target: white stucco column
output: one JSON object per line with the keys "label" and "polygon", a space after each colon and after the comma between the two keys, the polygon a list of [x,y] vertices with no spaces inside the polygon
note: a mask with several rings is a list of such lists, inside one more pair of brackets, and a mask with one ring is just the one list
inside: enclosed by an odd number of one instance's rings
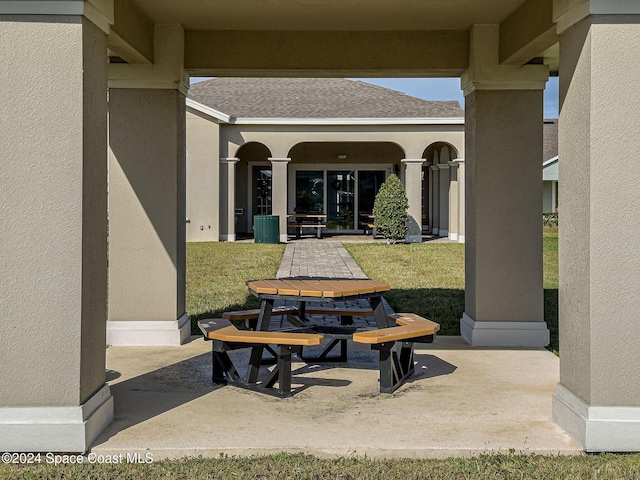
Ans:
{"label": "white stucco column", "polygon": [[188,80],[181,67],[184,35],[180,25],[162,25],[155,28],[155,62],[154,66],[114,64],[109,65],[109,299],[108,309],[107,342],[112,345],[180,345],[190,334],[191,328],[185,305],[186,241],[186,200],[185,155],[186,149],[185,102]]}
{"label": "white stucco column", "polygon": [[401,161],[405,166],[405,188],[409,206],[408,212],[409,218],[409,223],[406,241],[411,243],[422,242],[422,204],[423,200],[422,191],[422,184],[423,166],[426,160],[424,159],[404,159]]}
{"label": "white stucco column", "polygon": [[272,215],[279,215],[280,242],[285,243],[288,241],[287,230],[288,196],[287,198],[288,180],[288,164],[292,158],[268,158],[272,165]]}
{"label": "white stucco column", "polygon": [[439,175],[439,217],[439,228],[438,235],[441,237],[447,237],[449,229],[449,199],[450,195],[449,191],[450,187],[450,176],[448,160],[447,163],[438,163]]}
{"label": "white stucco column", "polygon": [[220,158],[220,182],[221,204],[221,232],[220,239],[223,241],[230,241],[232,242],[236,240],[235,227],[235,201],[236,165],[239,161],[239,158]]}
{"label": "white stucco column", "polygon": [[561,57],[559,139],[559,180],[562,190],[561,218],[559,224],[559,279],[560,381],[553,399],[553,418],[588,451],[640,451],[640,335],[638,331],[640,306],[640,220],[640,163],[640,102],[640,57],[637,52],[640,41],[640,2],[581,2],[580,7],[565,14],[561,8],[556,8]]}
{"label": "white stucco column", "polygon": [[458,199],[459,195],[458,180],[458,163],[454,161],[455,162],[449,162],[449,173],[450,177],[449,190],[449,227],[448,238],[454,241],[458,241],[459,207],[459,203]]}
{"label": "white stucco column", "polygon": [[462,85],[465,95],[466,189],[465,310],[461,323],[461,334],[471,345],[543,347],[549,343],[549,332],[543,316],[542,251],[542,222],[540,212],[540,201],[542,194],[542,161],[543,90],[548,77],[547,67],[540,65],[517,67],[498,67],[498,45],[499,27],[495,25],[475,25],[472,30],[470,68],[462,77]]}
{"label": "white stucco column", "polygon": [[0,324],[2,335],[0,350],[0,452],[84,452],[113,419],[113,399],[105,379],[105,363],[107,284],[107,57],[107,33],[113,20],[113,6],[106,1],[94,6],[91,2],[28,2],[9,2],[7,15],[0,8],[0,133],[0,266]]}
{"label": "white stucco column", "polygon": [[457,159],[454,161],[457,165],[458,183],[457,185],[458,189],[458,209],[457,207],[458,215],[458,222],[457,226],[458,232],[458,237],[457,239],[459,243],[465,243],[465,207],[466,209],[465,200],[465,187],[466,178],[465,161],[462,159]]}
{"label": "white stucco column", "polygon": [[431,233],[433,235],[439,235],[439,200],[440,196],[439,191],[439,170],[437,165],[433,165],[429,167],[430,172],[431,186],[432,187],[429,193],[431,201],[430,202],[430,211]]}

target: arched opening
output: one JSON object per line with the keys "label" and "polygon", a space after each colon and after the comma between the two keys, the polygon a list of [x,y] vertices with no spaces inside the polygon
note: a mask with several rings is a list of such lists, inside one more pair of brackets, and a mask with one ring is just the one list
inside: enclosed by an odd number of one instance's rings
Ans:
{"label": "arched opening", "polygon": [[447,236],[449,232],[449,193],[450,179],[448,162],[458,158],[458,150],[448,142],[434,142],[425,149],[422,157],[427,160],[423,169],[423,193],[422,212],[424,220],[423,225],[423,231],[441,237]]}
{"label": "arched opening", "polygon": [[258,142],[251,142],[241,145],[235,154],[239,161],[236,166],[235,211],[236,215],[235,222],[236,234],[249,235],[253,233],[253,219],[255,215],[268,215],[272,213],[272,168],[269,159],[272,155],[268,147]]}

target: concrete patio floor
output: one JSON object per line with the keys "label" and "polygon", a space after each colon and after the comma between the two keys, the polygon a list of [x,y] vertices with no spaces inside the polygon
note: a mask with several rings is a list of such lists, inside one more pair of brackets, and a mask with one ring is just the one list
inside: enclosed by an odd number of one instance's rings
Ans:
{"label": "concrete patio floor", "polygon": [[293,363],[294,397],[280,399],[230,386],[218,386],[211,383],[211,344],[196,337],[181,347],[110,347],[107,351],[108,378],[115,401],[115,419],[90,450],[100,454],[151,452],[155,459],[189,456],[249,455],[300,451],[323,457],[349,456],[429,458],[503,452],[555,454],[578,454],[582,449],[551,418],[551,396],[555,390],[559,374],[558,357],[543,349],[471,348],[459,337],[438,337],[435,343],[416,350],[416,375],[392,395],[379,394],[377,354],[363,345],[349,344],[349,363],[313,365]]}

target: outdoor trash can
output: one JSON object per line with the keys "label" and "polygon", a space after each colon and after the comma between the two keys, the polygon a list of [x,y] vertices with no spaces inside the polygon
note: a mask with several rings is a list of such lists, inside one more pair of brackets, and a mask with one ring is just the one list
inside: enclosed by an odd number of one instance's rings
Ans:
{"label": "outdoor trash can", "polygon": [[274,244],[278,244],[280,240],[279,223],[279,216],[275,215],[254,215],[254,239],[255,243]]}

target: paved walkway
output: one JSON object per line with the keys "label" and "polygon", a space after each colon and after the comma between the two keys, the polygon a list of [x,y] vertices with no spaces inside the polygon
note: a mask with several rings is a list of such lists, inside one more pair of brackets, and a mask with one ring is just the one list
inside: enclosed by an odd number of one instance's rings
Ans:
{"label": "paved walkway", "polygon": [[281,264],[277,274],[277,278],[300,277],[363,278],[368,278],[349,254],[341,243],[333,241],[320,240],[304,241],[294,241],[287,244]]}

